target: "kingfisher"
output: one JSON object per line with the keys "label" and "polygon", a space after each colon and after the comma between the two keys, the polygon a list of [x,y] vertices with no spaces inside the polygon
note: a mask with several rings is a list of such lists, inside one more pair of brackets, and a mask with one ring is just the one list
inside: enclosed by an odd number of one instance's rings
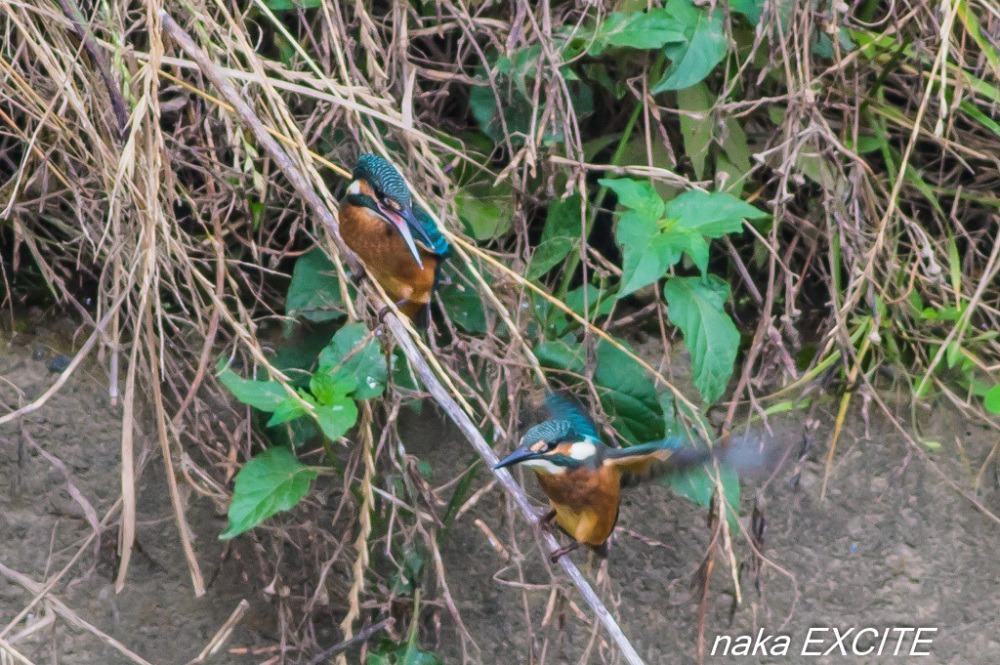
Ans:
{"label": "kingfisher", "polygon": [[386,160],[374,154],[364,154],[359,157],[338,215],[341,235],[344,241],[364,262],[365,266],[396,304],[418,327],[425,328],[429,324],[431,298],[439,280],[442,263],[451,253],[451,247],[429,214],[412,200],[411,192],[399,172]]}
{"label": "kingfisher", "polygon": [[727,466],[743,471],[763,467],[765,455],[758,445],[761,439],[758,434],[730,438],[729,446],[721,452],[684,445],[680,436],[623,448],[613,448],[603,443],[594,423],[576,403],[558,394],[548,393],[546,400],[549,419],[530,428],[512,453],[496,465],[496,469],[522,464],[533,470],[552,507],[540,520],[540,526],[550,527],[553,520],[573,539],[572,543],[553,552],[551,558],[553,563],[582,544],[588,545],[602,558],[607,558],[607,542],[618,520],[621,489],[643,480],[687,471],[716,459]]}

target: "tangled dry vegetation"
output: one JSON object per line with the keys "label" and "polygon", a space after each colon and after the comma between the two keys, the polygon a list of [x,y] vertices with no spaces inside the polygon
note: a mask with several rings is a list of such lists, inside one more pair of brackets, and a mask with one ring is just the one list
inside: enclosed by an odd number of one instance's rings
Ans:
{"label": "tangled dry vegetation", "polygon": [[[231,81],[326,204],[334,210],[359,152],[389,155],[437,215],[458,249],[430,339],[440,374],[482,430],[505,447],[523,423],[517,399],[545,382],[577,386],[615,438],[633,442],[648,434],[635,423],[671,415],[663,395],[674,395],[679,419],[696,422],[713,400],[728,430],[749,419],[832,400],[840,410],[836,429],[819,443],[832,461],[844,415],[854,402],[894,422],[919,451],[926,448],[891,396],[945,402],[971,419],[998,426],[1000,362],[1000,215],[1000,9],[989,1],[805,2],[649,3],[666,23],[634,24],[646,2],[321,2],[317,0],[134,0],[119,2],[0,0],[0,224],[4,309],[41,303],[75,313],[85,340],[78,357],[95,356],[108,370],[110,392],[123,406],[118,586],[126,585],[136,523],[134,485],[149,451],[167,465],[178,537],[183,539],[194,593],[205,590],[203,564],[190,540],[179,483],[227,508],[234,476],[254,452],[302,433],[277,434],[231,398],[215,374],[219,357],[233,360],[237,373],[292,384],[347,316],[375,325],[376,304],[353,308],[343,265],[328,232],[194,62],[162,29],[161,9],[175,19]],[[333,469],[334,506],[311,500],[241,537],[272,553],[290,544],[294,557],[259,557],[261,580],[281,580],[294,590],[278,603],[288,654],[318,654],[313,623],[333,619],[348,637],[363,625],[394,615],[396,645],[416,644],[415,607],[452,616],[471,656],[477,651],[450,597],[437,542],[470,497],[474,466],[441,488],[428,485],[395,426],[400,408],[424,394],[397,352],[391,385],[381,400],[361,402],[358,423],[342,443],[304,436],[299,458]],[[703,377],[693,340],[707,320],[682,322],[670,295],[700,271],[715,281],[719,315],[738,331],[736,373]],[[735,229],[702,232],[683,249],[640,258],[634,243],[655,247],[681,193],[712,191],[743,200]],[[692,350],[697,394],[677,392],[671,348],[683,340]],[[612,364],[627,362],[644,377],[631,402],[608,394]],[[629,239],[625,219],[657,196],[664,202],[647,238]],[[659,340],[656,352],[603,351],[636,328]],[[296,290],[290,276],[306,259],[321,266]],[[152,423],[153,437],[133,438],[139,421]],[[383,663],[398,653],[378,646]]]}

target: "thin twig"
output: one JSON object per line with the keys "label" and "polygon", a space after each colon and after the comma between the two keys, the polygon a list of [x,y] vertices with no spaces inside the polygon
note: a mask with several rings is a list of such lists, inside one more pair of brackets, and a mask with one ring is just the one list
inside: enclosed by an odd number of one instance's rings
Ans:
{"label": "thin twig", "polygon": [[391,617],[387,617],[360,630],[358,634],[327,649],[313,657],[308,663],[308,665],[316,665],[335,655],[339,654],[353,647],[361,644],[365,642],[373,636],[390,626],[395,620]]}

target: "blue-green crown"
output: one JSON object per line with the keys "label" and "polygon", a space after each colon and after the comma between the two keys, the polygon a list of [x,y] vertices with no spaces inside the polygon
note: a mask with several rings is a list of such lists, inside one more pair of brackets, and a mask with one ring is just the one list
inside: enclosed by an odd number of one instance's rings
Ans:
{"label": "blue-green crown", "polygon": [[600,439],[595,425],[578,404],[573,401],[555,393],[549,393],[546,397],[546,407],[550,415],[550,419],[532,427],[525,434],[522,440],[522,445],[529,445],[538,441],[545,441],[551,443],[566,441],[577,441],[586,437],[596,440]]}
{"label": "blue-green crown", "polygon": [[411,204],[411,195],[405,181],[397,170],[386,160],[374,154],[367,153],[361,155],[358,160],[353,173],[353,179],[362,179],[366,181],[380,194],[395,201],[405,207]]}

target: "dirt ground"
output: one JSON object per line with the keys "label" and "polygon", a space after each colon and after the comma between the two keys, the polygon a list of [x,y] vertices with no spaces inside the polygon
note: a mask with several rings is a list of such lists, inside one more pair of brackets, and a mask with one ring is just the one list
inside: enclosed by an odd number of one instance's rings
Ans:
{"label": "dirt ground", "polygon": [[[926,461],[873,414],[869,436],[860,418],[852,418],[838,449],[825,501],[819,498],[829,422],[824,422],[796,489],[789,464],[766,490],[766,553],[774,565],[763,574],[761,594],[744,582],[742,605],[732,614],[732,582],[724,564],[714,573],[706,633],[709,654],[717,635],[787,634],[791,644],[787,656],[708,656],[707,663],[845,663],[907,662],[907,658],[799,655],[810,627],[848,628],[937,627],[924,664],[1000,663],[1000,558],[1000,527],[960,495],[931,465],[994,513],[1000,513],[1000,497],[995,464],[988,467],[975,490],[975,478],[997,436],[942,412],[924,414],[923,433],[943,446]],[[200,652],[243,598],[253,607],[221,652],[208,663],[261,663],[274,653],[237,654],[229,650],[272,645],[278,630],[266,596],[233,558],[222,561],[218,535],[226,521],[210,501],[192,496],[187,513],[196,535],[195,548],[210,588],[205,597],[195,599],[176,533],[160,460],[154,456],[141,481],[138,544],[124,593],[113,593],[114,530],[104,531],[98,553],[90,546],[53,592],[69,609],[153,663],[186,663]],[[0,564],[37,582],[61,569],[91,533],[83,506],[71,495],[63,472],[34,448],[32,441],[62,462],[83,497],[102,518],[118,497],[119,411],[108,403],[103,369],[86,364],[43,409],[0,431]],[[480,663],[576,662],[591,640],[592,630],[567,603],[557,602],[550,622],[542,626],[549,600],[548,576],[528,527],[520,519],[509,525],[498,490],[491,491],[457,522],[443,554],[450,587],[467,629],[477,640],[469,659]],[[611,552],[607,589],[626,633],[649,663],[689,663],[695,659],[696,607],[692,582],[708,542],[703,512],[661,486],[636,487],[626,498]],[[2,636],[35,663],[122,663],[133,662],[88,632],[38,607]],[[5,412],[40,395],[57,377],[47,369],[54,355],[65,351],[59,333],[40,330],[34,334],[0,334],[0,398]],[[472,460],[472,453],[427,409],[424,416],[403,415],[407,450],[431,462],[436,480],[444,482]],[[8,575],[0,574],[0,632],[33,597]],[[487,523],[514,554],[522,553],[524,582],[539,586],[525,595],[511,584],[519,575],[475,525],[476,518]],[[456,627],[445,621],[439,651],[447,664],[463,662]],[[550,639],[544,661],[529,657],[529,633]],[[603,662],[599,644],[586,662]],[[585,566],[588,554],[576,552],[573,559]],[[529,492],[540,497],[535,481],[528,479]],[[748,503],[755,491],[747,486],[743,496]],[[483,471],[478,487],[489,480]]]}

